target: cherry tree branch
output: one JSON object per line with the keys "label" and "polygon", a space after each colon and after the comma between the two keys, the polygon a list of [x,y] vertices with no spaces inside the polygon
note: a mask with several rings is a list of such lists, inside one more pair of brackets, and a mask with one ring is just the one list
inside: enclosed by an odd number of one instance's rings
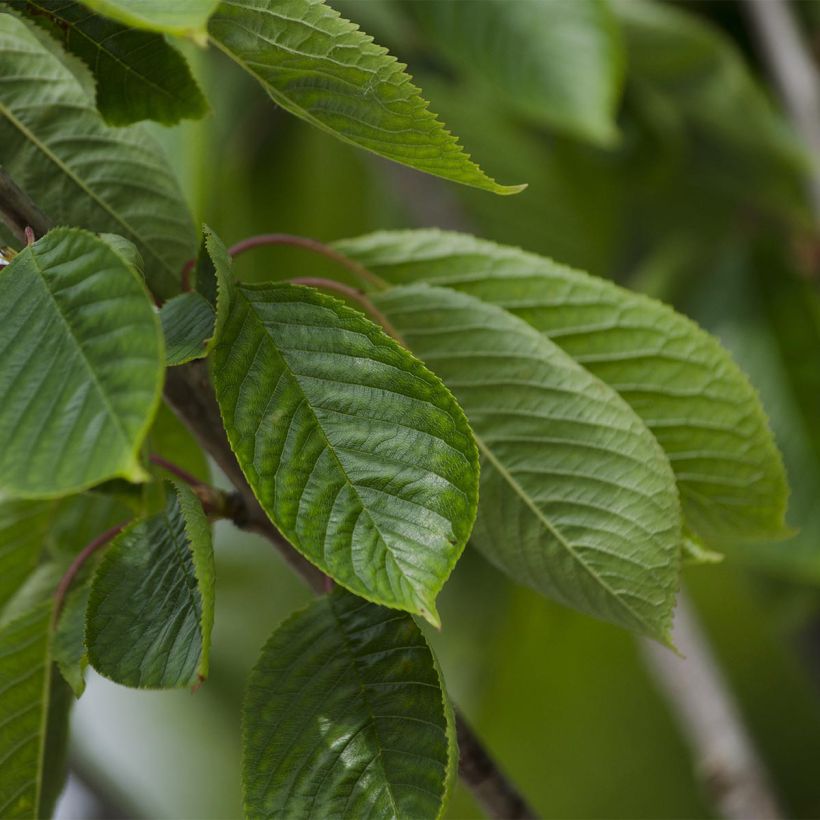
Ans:
{"label": "cherry tree branch", "polygon": [[775,820],[783,816],[763,765],[758,756],[732,696],[685,594],[681,592],[676,615],[673,639],[684,658],[679,657],[655,642],[642,640],[642,649],[648,666],[658,687],[665,696],[692,751],[698,774],[715,809],[727,820]]}
{"label": "cherry tree branch", "polygon": [[[320,595],[326,592],[326,576],[294,550],[274,526],[259,504],[239,467],[225,434],[219,410],[208,379],[206,367],[200,362],[193,362],[186,366],[171,368],[168,373],[165,396],[177,415],[191,430],[236,488],[244,513],[237,523],[241,528],[258,533],[270,541],[313,592]],[[492,758],[457,709],[456,724],[460,750],[459,770],[461,778],[490,818],[498,820],[525,820],[538,816]]]}

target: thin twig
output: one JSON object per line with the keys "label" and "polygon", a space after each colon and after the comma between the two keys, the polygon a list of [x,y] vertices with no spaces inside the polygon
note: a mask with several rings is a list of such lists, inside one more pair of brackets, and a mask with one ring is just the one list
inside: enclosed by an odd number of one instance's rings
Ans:
{"label": "thin twig", "polygon": [[712,804],[722,817],[732,820],[774,820],[783,816],[763,765],[758,756],[728,687],[686,596],[682,593],[678,604],[673,639],[684,658],[679,657],[660,645],[648,640],[642,641],[642,649],[653,678],[677,717],[680,729],[688,741],[697,764],[697,771]]}
{"label": "thin twig", "polygon": [[128,525],[129,521],[123,521],[102,533],[94,539],[78,553],[60,580],[54,594],[53,623],[56,624],[65,602],[65,599],[74,580],[84,565],[96,552],[114,539]]}
{"label": "thin twig", "polygon": [[383,312],[376,307],[366,294],[337,281],[322,278],[308,277],[297,277],[288,281],[293,284],[303,285],[338,293],[358,303],[381,325],[385,332],[406,347],[405,343],[396,329]]}
{"label": "thin twig", "polygon": [[343,254],[330,246],[310,238],[295,235],[280,233],[274,233],[250,237],[236,244],[229,249],[229,253],[233,258],[252,249],[264,246],[283,245],[301,248],[323,256],[345,267],[366,284],[380,289],[385,287],[386,283],[381,279],[355,260]]}

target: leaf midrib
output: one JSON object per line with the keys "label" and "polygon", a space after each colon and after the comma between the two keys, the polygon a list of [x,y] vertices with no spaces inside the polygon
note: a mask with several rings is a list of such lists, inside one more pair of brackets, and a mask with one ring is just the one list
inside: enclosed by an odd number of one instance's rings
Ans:
{"label": "leaf midrib", "polygon": [[[265,337],[270,343],[277,357],[297,388],[325,443],[326,447],[336,462],[343,476],[346,483],[352,490],[363,512],[371,522],[381,541],[384,546],[385,551],[389,554],[401,576],[414,592],[414,597],[419,600],[418,593],[412,579],[406,575],[404,569],[389,546],[389,542],[384,535],[360,495],[356,484],[352,481],[314,410],[313,405],[306,394],[297,374],[293,371],[286,358],[269,332],[263,317],[257,311],[254,303],[246,297],[241,287],[236,289],[248,306],[250,311],[259,323],[263,331]],[[354,574],[361,582],[365,581],[354,570]],[[353,550],[353,542],[351,537],[351,554]],[[431,590],[435,594],[441,588]],[[427,606],[424,602],[423,607],[426,612]]]}
{"label": "leaf midrib", "polygon": [[592,569],[572,545],[535,504],[529,495],[478,434],[474,430],[474,435],[477,445],[491,462],[493,466],[544,526],[573,559],[595,582],[601,586],[608,595],[634,619],[654,633],[654,626],[650,623],[631,606],[617,595],[610,585]]}
{"label": "leaf midrib", "polygon": [[[121,216],[102,199],[56,155],[32,132],[15,116],[7,106],[0,102],[0,111],[15,128],[28,140],[70,180],[84,193],[140,243],[140,244],[173,278],[176,272],[159,256],[154,252],[150,244],[142,239],[141,235]],[[84,106],[82,110],[87,110]]]}

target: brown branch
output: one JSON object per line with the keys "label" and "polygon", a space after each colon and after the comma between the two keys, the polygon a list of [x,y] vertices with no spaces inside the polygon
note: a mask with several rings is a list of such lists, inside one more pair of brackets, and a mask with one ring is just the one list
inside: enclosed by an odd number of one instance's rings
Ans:
{"label": "brown branch", "polygon": [[712,804],[722,817],[732,820],[774,820],[783,816],[767,776],[729,690],[686,596],[682,593],[678,604],[673,639],[684,658],[679,657],[660,645],[648,640],[643,641],[642,648],[648,667],[676,717],[681,731],[688,741],[697,765],[697,772]]}
{"label": "brown branch", "polygon": [[22,243],[28,243],[29,238],[25,229],[30,228],[37,237],[46,233],[50,227],[49,221],[26,194],[21,190],[5,170],[0,165],[0,217],[16,238]]}
{"label": "brown branch", "polygon": [[[207,375],[207,370],[202,362],[193,362],[185,366],[169,369],[166,387],[166,398],[178,416],[191,430],[236,488],[244,510],[241,528],[260,534],[272,543],[296,572],[316,594],[326,593],[326,576],[294,550],[273,525],[262,509],[245,479],[226,438],[221,417]],[[521,820],[538,816],[491,757],[458,710],[456,710],[456,725],[460,750],[459,771],[461,778],[490,818],[498,820]]]}

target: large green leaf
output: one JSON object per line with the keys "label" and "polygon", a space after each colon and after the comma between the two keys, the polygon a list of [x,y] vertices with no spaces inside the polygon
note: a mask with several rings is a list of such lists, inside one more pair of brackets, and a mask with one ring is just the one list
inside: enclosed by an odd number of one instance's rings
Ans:
{"label": "large green leaf", "polygon": [[86,644],[91,665],[103,675],[123,685],[150,688],[170,688],[194,685],[207,677],[214,603],[214,567],[210,529],[198,498],[188,486],[176,484],[169,487],[165,509],[161,513],[136,522],[123,531],[106,551],[94,576],[86,617]]}
{"label": "large green leaf", "polygon": [[0,628],[0,815],[4,818],[38,818],[50,816],[65,773],[65,742],[67,731],[68,702],[64,685],[54,671],[49,659],[49,635],[53,607],[47,600]]}
{"label": "large green leaf", "polygon": [[312,289],[287,285],[238,286],[233,296],[230,314],[212,360],[215,387],[228,436],[244,472],[266,512],[295,547],[339,583],[367,599],[419,614],[436,624],[435,599],[465,546],[474,519],[477,496],[477,458],[469,427],[458,405],[436,376],[360,313]]}
{"label": "large green leaf", "polygon": [[501,194],[517,193],[523,186],[501,186],[486,175],[469,157],[431,111],[401,64],[368,36],[320,0],[224,0],[208,23],[211,41],[255,77],[278,105],[342,140],[398,162],[450,180]]}
{"label": "large green leaf", "polygon": [[216,7],[218,0],[83,0],[84,5],[110,18],[118,21],[128,26],[180,36],[189,36],[199,40],[204,40],[207,20]]}
{"label": "large green leaf", "polygon": [[137,454],[159,403],[162,384],[162,344],[158,323],[144,288],[133,271],[109,245],[83,230],[60,228],[20,252],[8,267],[0,269],[0,410],[0,486],[10,494],[31,497],[66,495],[117,476],[134,481],[145,477]]}
{"label": "large green leaf", "polygon": [[0,611],[37,565],[45,545],[54,510],[52,502],[26,501],[0,498]]}
{"label": "large green leaf", "polygon": [[650,428],[666,452],[676,475],[688,526],[710,544],[787,535],[784,519],[788,490],[782,462],[755,390],[719,342],[685,317],[657,301],[520,250],[452,233],[420,231],[378,234],[339,244],[339,248],[391,282],[429,281],[462,291],[509,310],[543,332],[578,362],[621,394]]}
{"label": "large green leaf", "polygon": [[97,106],[108,124],[123,126],[149,118],[170,125],[184,118],[200,118],[207,112],[208,106],[182,54],[159,34],[138,31],[90,12],[81,3],[62,0],[5,0],[11,7],[26,13],[57,37],[68,51],[82,59],[92,71],[96,85]]}
{"label": "large green leaf", "polygon": [[442,813],[456,759],[451,712],[431,650],[412,618],[371,604],[338,590],[292,616],[270,637],[250,677],[243,710],[243,773],[246,814],[250,817],[349,817],[438,818]]}
{"label": "large green leaf", "polygon": [[376,301],[413,350],[444,379],[468,414],[481,454],[481,498],[473,541],[490,560],[519,581],[581,611],[664,641],[668,640],[677,586],[681,540],[680,509],[672,470],[656,440],[632,410],[613,390],[582,368],[551,341],[518,318],[497,307],[456,291],[416,284],[379,293]]}
{"label": "large green leaf", "polygon": [[0,162],[24,191],[42,206],[55,223],[73,225],[120,234],[136,244],[146,263],[146,278],[152,290],[162,298],[178,292],[179,271],[183,263],[195,253],[195,233],[193,224],[172,173],[154,140],[141,128],[117,129],[108,127],[74,75],[37,38],[22,21],[10,14],[0,14]]}
{"label": "large green leaf", "polygon": [[618,28],[605,0],[572,0],[568,2],[545,2],[541,0],[501,0],[417,2],[409,1],[405,5],[438,45],[442,56],[464,67],[472,77],[481,77],[496,90],[500,103],[540,124],[547,124],[599,143],[611,142],[616,134],[614,115],[623,77],[624,62]]}

